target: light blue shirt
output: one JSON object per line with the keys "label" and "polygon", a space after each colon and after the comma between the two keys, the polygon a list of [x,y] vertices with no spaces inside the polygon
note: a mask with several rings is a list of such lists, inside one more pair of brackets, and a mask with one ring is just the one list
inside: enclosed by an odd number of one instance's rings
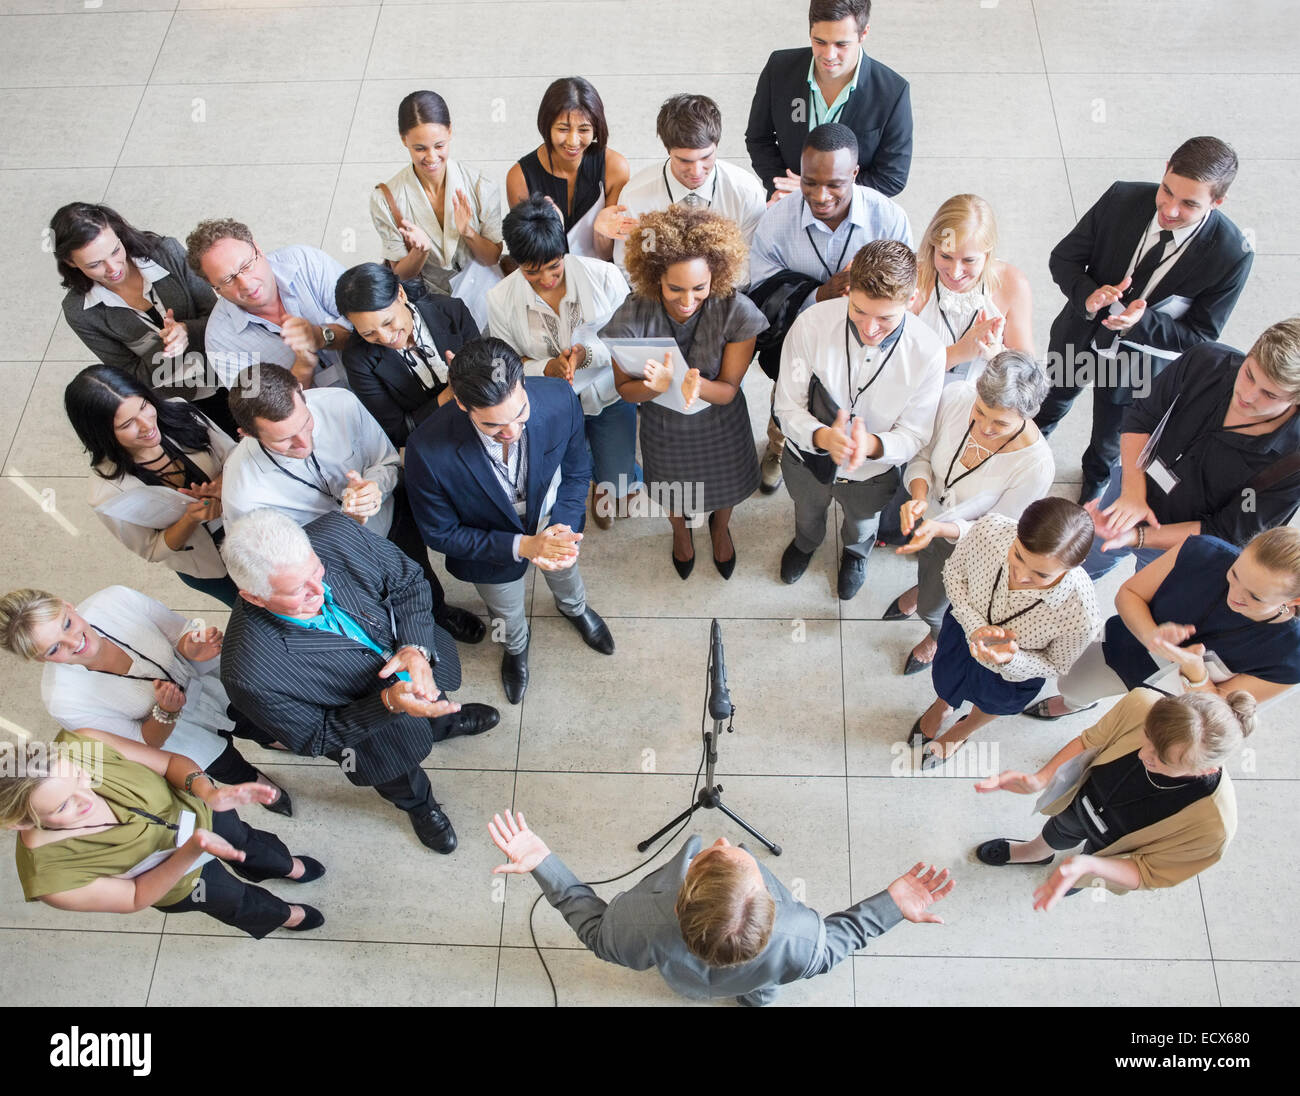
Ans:
{"label": "light blue shirt", "polygon": [[[205,341],[206,355],[220,385],[230,388],[240,370],[265,361],[291,369],[295,355],[281,338],[279,326],[246,311],[220,296],[207,322]],[[330,324],[351,327],[337,312],[334,287],[345,269],[325,252],[311,246],[291,245],[267,254],[285,312],[319,326]],[[348,387],[338,350],[319,351],[320,370],[314,380],[317,387]]]}
{"label": "light blue shirt", "polygon": [[[387,662],[395,652],[381,648],[355,620],[333,600],[330,587],[323,582],[324,600],[318,615],[306,620],[281,614],[274,614],[281,619],[302,627],[328,632],[349,638],[372,650]],[[405,671],[399,671],[394,675],[398,680],[410,681],[410,675]]]}
{"label": "light blue shirt", "polygon": [[[896,239],[912,247],[912,234],[908,217],[900,205],[873,188],[854,185],[849,213],[833,232],[815,217],[800,193],[792,194],[767,208],[755,231],[750,257],[750,282],[754,287],[778,272],[789,270],[808,275],[823,283],[849,263],[863,245],[877,239]],[[810,306],[816,297],[810,292],[799,311]]]}
{"label": "light blue shirt", "polygon": [[833,104],[828,105],[822,92],[815,79],[815,58],[810,63],[807,77],[807,81],[811,94],[811,106],[808,119],[808,128],[810,132],[821,124],[839,122],[845,105],[849,97],[856,89],[864,55],[860,46],[859,56],[850,81],[838,94]]}

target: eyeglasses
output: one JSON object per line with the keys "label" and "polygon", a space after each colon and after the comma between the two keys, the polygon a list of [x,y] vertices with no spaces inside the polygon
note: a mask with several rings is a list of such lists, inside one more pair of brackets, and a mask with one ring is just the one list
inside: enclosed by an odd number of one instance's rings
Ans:
{"label": "eyeglasses", "polygon": [[216,287],[220,289],[224,289],[228,288],[238,279],[243,275],[248,272],[261,255],[260,250],[255,246],[253,256],[233,273],[217,282]]}

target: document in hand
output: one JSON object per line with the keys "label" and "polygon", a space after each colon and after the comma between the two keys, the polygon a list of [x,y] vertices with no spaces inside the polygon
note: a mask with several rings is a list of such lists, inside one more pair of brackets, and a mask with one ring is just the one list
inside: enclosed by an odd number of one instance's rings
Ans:
{"label": "document in hand", "polygon": [[679,413],[689,415],[697,414],[711,405],[697,397],[689,409],[685,407],[681,391],[681,385],[689,366],[672,338],[659,338],[616,338],[603,340],[621,369],[630,376],[643,377],[647,359],[661,361],[666,353],[670,353],[673,370],[673,379],[667,391],[655,397],[652,402]]}
{"label": "document in hand", "polygon": [[97,506],[97,512],[110,519],[153,529],[164,529],[180,519],[195,500],[170,487],[160,486],[145,486],[118,495]]}

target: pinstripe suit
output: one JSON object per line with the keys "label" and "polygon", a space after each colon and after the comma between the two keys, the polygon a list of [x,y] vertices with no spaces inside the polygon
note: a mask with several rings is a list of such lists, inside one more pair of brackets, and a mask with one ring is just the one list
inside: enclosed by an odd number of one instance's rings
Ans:
{"label": "pinstripe suit", "polygon": [[[384,785],[410,774],[413,787],[428,787],[419,767],[434,742],[445,738],[454,716],[431,719],[388,711],[379,693],[386,682],[377,677],[383,658],[349,637],[295,625],[240,597],[231,615],[223,646],[221,677],[233,703],[261,728],[298,755],[327,757],[339,763],[352,783],[361,786]],[[409,644],[425,646],[435,653],[434,677],[442,690],[453,690],[460,685],[460,663],[453,640],[433,622],[430,590],[418,565],[385,539],[370,534],[342,513],[330,512],[304,526],[335,599],[382,648],[393,649]]]}

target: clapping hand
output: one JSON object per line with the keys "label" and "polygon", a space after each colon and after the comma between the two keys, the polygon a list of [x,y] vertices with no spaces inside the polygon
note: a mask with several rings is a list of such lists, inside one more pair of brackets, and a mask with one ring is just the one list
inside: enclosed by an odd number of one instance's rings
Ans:
{"label": "clapping hand", "polygon": [[774,193],[767,203],[769,206],[800,189],[801,177],[793,172],[787,169],[785,177],[773,177]]}
{"label": "clapping hand", "polygon": [[406,672],[420,697],[428,701],[436,701],[440,691],[435,681],[431,665],[422,653],[413,646],[404,646],[397,650],[378,672],[380,679],[386,679],[399,672]]}
{"label": "clapping hand", "polygon": [[1131,284],[1131,276],[1127,276],[1119,285],[1102,285],[1085,300],[1085,310],[1090,314],[1095,314],[1119,300]]}
{"label": "clapping hand", "polygon": [[163,680],[154,680],[153,687],[155,702],[163,711],[176,716],[183,710],[185,703],[185,693],[181,688],[172,682]]}
{"label": "clapping hand", "polygon": [[280,789],[257,781],[215,788],[207,793],[204,800],[214,812],[228,810],[253,803],[267,805],[274,802],[280,794]]}
{"label": "clapping hand", "polygon": [[210,626],[205,629],[197,629],[184,633],[176,645],[177,652],[191,661],[207,661],[218,656],[222,651],[223,632],[215,626]]}
{"label": "clapping hand", "polygon": [[1019,649],[1015,641],[1015,633],[1010,629],[989,625],[980,628],[971,633],[969,646],[971,655],[979,661],[995,665],[1001,665],[1009,663]]}
{"label": "clapping hand", "polygon": [[1148,647],[1151,651],[1173,663],[1184,677],[1190,680],[1203,681],[1207,678],[1206,666],[1204,660],[1206,649],[1205,644],[1199,643],[1184,647],[1158,636],[1153,638]]}
{"label": "clapping hand", "polygon": [[245,852],[234,848],[226,839],[209,830],[200,828],[195,830],[191,838],[201,850],[221,860],[241,862],[245,859]]}
{"label": "clapping hand", "polygon": [[939,532],[940,523],[932,520],[923,520],[911,535],[910,541],[896,549],[896,554],[914,554],[926,548]]}
{"label": "clapping hand", "polygon": [[1130,303],[1123,312],[1115,315],[1108,316],[1102,321],[1102,325],[1111,331],[1124,332],[1134,326],[1142,317],[1148,305],[1145,300],[1139,299]]}
{"label": "clapping hand", "polygon": [[222,486],[221,475],[208,483],[191,483],[188,488],[184,487],[176,489],[181,493],[190,497],[205,505],[202,509],[196,509],[192,506],[187,508],[187,514],[192,513],[200,521],[212,520],[221,516],[222,508],[221,498]]}
{"label": "clapping hand", "polygon": [[493,869],[493,874],[525,874],[532,871],[550,855],[550,850],[540,838],[528,828],[524,815],[520,811],[512,818],[508,810],[504,815],[497,813],[488,825],[490,836],[498,848],[509,858],[509,862]]}
{"label": "clapping hand", "polygon": [[[1144,485],[1140,492],[1122,492],[1117,499],[1100,512],[1100,516],[1116,535],[1127,531],[1139,524],[1144,523],[1154,528],[1159,528],[1160,523],[1146,502]],[[1098,508],[1095,504],[1092,511],[1095,515]]]}
{"label": "clapping hand", "polygon": [[1036,794],[1046,786],[1046,779],[1037,773],[1027,774],[1012,770],[1007,770],[995,776],[991,776],[975,784],[975,790],[980,793],[988,793],[998,791],[1006,791],[1018,794]]}
{"label": "clapping hand", "polygon": [[688,410],[699,396],[702,380],[699,369],[692,367],[687,370],[681,385],[681,391],[684,407]]}
{"label": "clapping hand", "polygon": [[383,500],[382,493],[375,482],[362,479],[359,473],[353,470],[346,472],[348,485],[342,492],[342,511],[362,525],[380,510]]}
{"label": "clapping hand", "polygon": [[188,332],[185,325],[175,320],[173,310],[169,308],[165,315],[161,336],[163,344],[163,354],[168,357],[177,357],[184,353],[188,345]]}
{"label": "clapping hand", "polygon": [[433,250],[432,242],[426,231],[404,217],[397,227],[409,251],[426,254]]}
{"label": "clapping hand", "polygon": [[471,224],[474,217],[473,209],[467,197],[462,189],[457,188],[453,200],[453,215],[456,228],[461,237],[468,239],[472,235]]}
{"label": "clapping hand", "polygon": [[[447,699],[440,700],[427,698],[420,688],[412,681],[403,681],[399,680],[382,691],[382,696],[386,698],[386,706],[409,715],[427,718],[437,718],[460,711],[460,705]],[[438,695],[435,688],[434,696]]]}
{"label": "clapping hand", "polygon": [[900,520],[901,532],[905,535],[910,535],[914,526],[928,508],[928,499],[910,499],[900,507]]}
{"label": "clapping hand", "polygon": [[905,919],[914,923],[930,923],[943,924],[944,920],[935,914],[927,912],[928,907],[950,894],[956,884],[946,868],[941,870],[923,863],[917,863],[911,870],[891,883],[887,889]]}
{"label": "clapping hand", "polygon": [[834,423],[825,429],[823,449],[828,453],[838,466],[842,466],[847,472],[859,468],[866,458],[867,440],[865,425],[861,419],[855,419],[850,427],[847,411],[841,408],[837,414]]}
{"label": "clapping hand", "polygon": [[529,560],[543,570],[556,571],[566,569],[578,562],[579,546],[584,534],[573,532],[571,528],[564,524],[554,524],[537,535],[538,548]]}
{"label": "clapping hand", "polygon": [[666,393],[673,378],[672,352],[666,352],[661,363],[652,359],[647,359],[642,382],[655,393]]}
{"label": "clapping hand", "polygon": [[[986,360],[991,360],[1004,350],[1002,339],[1005,326],[1005,318],[999,315],[982,324],[978,322],[975,326],[978,331],[975,344],[977,350],[980,356]],[[983,318],[984,313],[982,309],[979,316]]]}
{"label": "clapping hand", "polygon": [[627,207],[621,204],[613,206],[606,206],[597,213],[593,225],[595,232],[607,238],[617,240],[626,240],[639,223],[637,218],[626,213]]}

